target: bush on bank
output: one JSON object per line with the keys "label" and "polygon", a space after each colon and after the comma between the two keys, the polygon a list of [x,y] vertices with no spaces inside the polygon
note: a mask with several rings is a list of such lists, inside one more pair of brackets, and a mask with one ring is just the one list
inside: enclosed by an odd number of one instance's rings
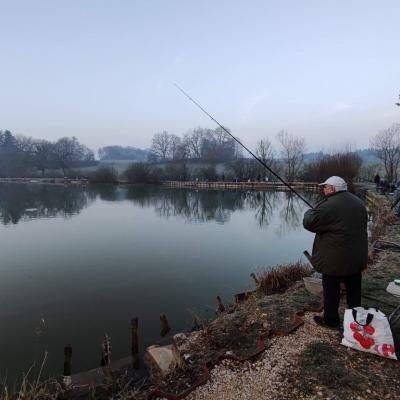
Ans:
{"label": "bush on bank", "polygon": [[160,177],[161,173],[156,169],[149,164],[144,162],[136,162],[130,164],[127,168],[124,173],[124,177],[128,180],[129,183],[156,183],[160,181]]}
{"label": "bush on bank", "polygon": [[105,165],[100,167],[96,169],[90,178],[89,178],[91,182],[96,183],[116,183],[118,180],[118,174],[115,168],[114,167]]}

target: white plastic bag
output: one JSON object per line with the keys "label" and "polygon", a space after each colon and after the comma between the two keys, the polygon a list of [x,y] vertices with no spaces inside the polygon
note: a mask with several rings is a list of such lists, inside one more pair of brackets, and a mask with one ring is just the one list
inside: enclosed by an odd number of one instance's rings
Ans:
{"label": "white plastic bag", "polygon": [[397,359],[395,352],[393,337],[388,320],[384,313],[375,308],[364,309],[363,307],[358,307],[351,309],[346,309],[344,317],[344,335],[341,344],[351,348],[379,355],[386,358]]}

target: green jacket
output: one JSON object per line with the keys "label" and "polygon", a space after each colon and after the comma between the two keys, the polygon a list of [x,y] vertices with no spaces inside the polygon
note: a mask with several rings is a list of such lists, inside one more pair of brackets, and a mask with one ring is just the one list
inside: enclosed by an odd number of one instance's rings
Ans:
{"label": "green jacket", "polygon": [[358,273],[366,267],[368,255],[367,213],[363,202],[354,195],[348,192],[338,192],[322,200],[315,208],[307,211],[304,215],[303,224],[304,228],[316,234],[313,246],[311,261],[316,270],[327,275],[338,276],[346,276]]}

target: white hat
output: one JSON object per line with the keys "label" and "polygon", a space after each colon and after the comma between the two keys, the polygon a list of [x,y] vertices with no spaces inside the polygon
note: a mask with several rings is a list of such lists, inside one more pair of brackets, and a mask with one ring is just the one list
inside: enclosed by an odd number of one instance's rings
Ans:
{"label": "white hat", "polygon": [[335,188],[337,192],[342,191],[347,191],[347,183],[341,177],[335,176],[333,176],[329,178],[324,182],[320,183],[319,186],[331,185],[331,186],[335,187]]}

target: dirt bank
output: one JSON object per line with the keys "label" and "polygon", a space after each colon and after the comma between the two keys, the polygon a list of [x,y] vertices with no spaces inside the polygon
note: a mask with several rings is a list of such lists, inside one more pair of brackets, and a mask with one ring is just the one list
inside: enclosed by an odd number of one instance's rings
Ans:
{"label": "dirt bank", "polygon": [[[249,362],[242,364],[227,360],[220,363],[212,370],[209,382],[195,390],[187,399],[194,400],[205,399],[209,400],[258,399],[272,400],[295,399],[335,399],[339,400],[384,399],[400,399],[400,367],[399,362],[352,350],[340,345],[341,335],[337,332],[321,328],[312,322],[313,313],[305,313],[304,324],[288,336],[271,338],[268,344],[268,348],[257,362]],[[378,307],[386,313],[391,312],[396,305],[400,304],[400,300],[386,292],[387,283],[400,276],[400,253],[389,251],[380,251],[363,275],[363,297],[363,305]],[[400,243],[400,225],[387,226],[386,233],[382,238],[394,242]],[[301,284],[291,290],[295,293],[304,290]],[[342,302],[342,312],[346,305]],[[302,297],[306,300],[307,296],[303,293]]]}

